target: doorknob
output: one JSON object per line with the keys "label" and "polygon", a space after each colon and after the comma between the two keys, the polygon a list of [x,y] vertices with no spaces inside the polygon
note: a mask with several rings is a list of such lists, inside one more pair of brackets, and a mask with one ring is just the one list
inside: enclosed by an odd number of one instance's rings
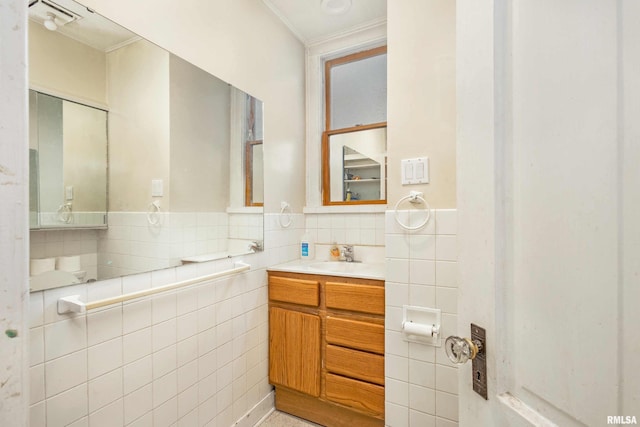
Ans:
{"label": "doorknob", "polygon": [[445,348],[448,358],[455,364],[463,364],[472,359],[472,375],[473,389],[485,399],[488,399],[487,380],[486,348],[486,330],[474,324],[471,324],[471,338],[463,338],[456,336],[449,336],[445,342]]}
{"label": "doorknob", "polygon": [[445,342],[445,349],[448,357],[454,364],[464,364],[469,360],[473,360],[477,355],[483,349],[483,345],[481,341],[476,339],[463,338],[456,336],[449,336]]}

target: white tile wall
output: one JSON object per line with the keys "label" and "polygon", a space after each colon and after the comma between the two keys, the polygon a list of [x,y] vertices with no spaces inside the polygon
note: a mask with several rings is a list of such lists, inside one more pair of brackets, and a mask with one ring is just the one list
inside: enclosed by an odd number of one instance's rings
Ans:
{"label": "white tile wall", "polygon": [[[456,241],[457,223],[455,210],[437,210],[424,229],[409,232],[398,226],[395,220],[393,211],[386,211],[386,263],[387,267],[386,286],[386,351],[385,355],[386,397],[386,425],[392,427],[457,426],[458,410],[457,368],[449,362],[442,348],[403,341],[401,330],[403,305],[415,305],[442,309],[442,336],[445,337],[456,332],[457,312],[457,254]],[[400,212],[399,218],[405,223],[420,220],[410,217],[416,213]]]}
{"label": "white tile wall", "polygon": [[310,233],[316,244],[330,244],[335,243],[368,246],[385,246],[385,230],[384,213],[328,213],[326,214],[306,214],[304,218],[306,231]]}
{"label": "white tile wall", "polygon": [[[57,299],[67,294],[79,294],[83,300],[101,298],[190,278],[232,267],[230,260],[220,260],[31,294],[31,426],[181,426],[228,425],[251,426],[274,406],[268,378],[268,343],[266,267],[299,258],[299,240],[304,231],[311,232],[317,244],[326,246],[334,242],[359,246],[375,254],[386,254],[387,275],[386,358],[386,420],[388,426],[457,426],[457,369],[450,364],[441,349],[403,341],[401,331],[403,303],[441,308],[443,312],[443,336],[456,330],[457,283],[455,210],[439,210],[424,230],[408,233],[396,225],[392,213],[366,213],[292,214],[290,227],[282,227],[279,214],[264,214],[265,252],[246,256],[254,270],[235,277],[193,287],[158,297],[130,302],[82,315],[57,315],[55,305]],[[182,215],[170,220],[177,227],[193,227],[192,217]],[[69,376],[60,375],[62,367],[72,364],[78,370]],[[116,235],[141,233],[134,228],[118,230],[114,224]],[[146,219],[132,218],[132,227],[146,227]],[[250,219],[238,217],[233,223],[247,225]],[[410,220],[408,212],[401,212],[401,219]]]}
{"label": "white tile wall", "polygon": [[[280,231],[278,239],[270,244],[264,252],[242,257],[253,266],[251,271],[184,289],[91,311],[85,315],[57,315],[57,298],[78,293],[83,301],[97,299],[232,268],[232,261],[228,259],[38,292],[31,294],[31,426],[63,426],[177,426],[232,425],[237,422],[244,426],[252,425],[249,420],[259,419],[273,407],[272,387],[268,383],[268,345],[266,265],[295,260],[303,222],[300,214],[293,227]],[[272,233],[281,226],[271,217]]]}
{"label": "white tile wall", "polygon": [[[231,226],[229,216],[225,213],[207,213],[195,212],[173,213],[162,213],[157,216],[159,223],[155,226],[150,226],[145,212],[109,212],[109,230],[99,231],[98,254],[98,272],[100,277],[114,277],[180,265],[180,257],[227,251],[227,235],[232,228],[236,234],[253,233],[257,228],[256,214],[235,215],[234,225]],[[242,230],[241,225],[247,225],[247,231]]]}

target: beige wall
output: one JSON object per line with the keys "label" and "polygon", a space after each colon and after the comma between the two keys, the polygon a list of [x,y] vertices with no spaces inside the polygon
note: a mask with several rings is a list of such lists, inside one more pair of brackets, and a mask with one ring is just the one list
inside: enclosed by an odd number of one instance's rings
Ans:
{"label": "beige wall", "polygon": [[73,209],[77,212],[107,212],[105,193],[107,189],[106,173],[107,165],[107,113],[102,110],[91,108],[72,102],[62,102],[63,117],[67,118],[62,122],[63,146],[63,185],[73,187]]}
{"label": "beige wall", "polygon": [[168,190],[170,186],[169,93],[169,53],[146,41],[142,40],[119,49],[108,54],[109,116],[109,185],[109,211],[141,211],[146,212],[151,201],[151,180],[162,179],[164,184],[164,196],[161,201],[163,210],[170,206],[170,195]]}
{"label": "beige wall", "polygon": [[104,52],[94,49],[55,32],[48,31],[43,26],[29,21],[29,82],[31,88],[49,93],[64,98],[103,106],[107,104],[106,83],[106,60]]}
{"label": "beige wall", "polygon": [[228,84],[172,54],[170,61],[170,169],[171,212],[224,212],[229,203],[229,190],[230,88]]}
{"label": "beige wall", "polygon": [[304,204],[305,163],[304,158],[304,86],[304,47],[268,9],[262,2],[254,0],[213,0],[209,1],[187,0],[179,2],[167,0],[141,0],[134,2],[123,0],[84,0],[83,3],[96,11],[244,91],[264,101],[265,121],[265,211],[280,212],[280,200],[286,200],[299,212]]}
{"label": "beige wall", "polygon": [[[455,98],[455,2],[448,0],[406,0],[399,2],[388,2],[388,188],[388,202],[391,207],[411,190],[423,191],[432,208],[451,208],[456,206],[456,191],[455,136],[456,123]],[[429,156],[430,168],[430,184],[401,186],[400,163],[401,159]]]}

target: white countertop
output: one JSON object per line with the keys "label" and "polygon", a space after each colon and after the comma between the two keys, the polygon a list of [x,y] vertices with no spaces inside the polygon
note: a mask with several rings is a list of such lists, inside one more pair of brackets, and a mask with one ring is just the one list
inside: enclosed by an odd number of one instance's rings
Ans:
{"label": "white countertop", "polygon": [[371,263],[335,261],[307,260],[297,260],[290,262],[276,265],[268,268],[267,271],[274,271],[335,276],[370,279],[385,280],[385,263]]}

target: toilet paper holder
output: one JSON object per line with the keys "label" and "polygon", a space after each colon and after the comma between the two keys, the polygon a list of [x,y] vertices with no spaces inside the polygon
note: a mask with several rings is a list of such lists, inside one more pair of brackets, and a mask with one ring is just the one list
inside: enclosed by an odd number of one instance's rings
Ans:
{"label": "toilet paper holder", "polygon": [[432,346],[441,347],[441,310],[437,309],[417,306],[413,306],[403,305],[403,311],[402,332],[404,341],[434,345]]}

